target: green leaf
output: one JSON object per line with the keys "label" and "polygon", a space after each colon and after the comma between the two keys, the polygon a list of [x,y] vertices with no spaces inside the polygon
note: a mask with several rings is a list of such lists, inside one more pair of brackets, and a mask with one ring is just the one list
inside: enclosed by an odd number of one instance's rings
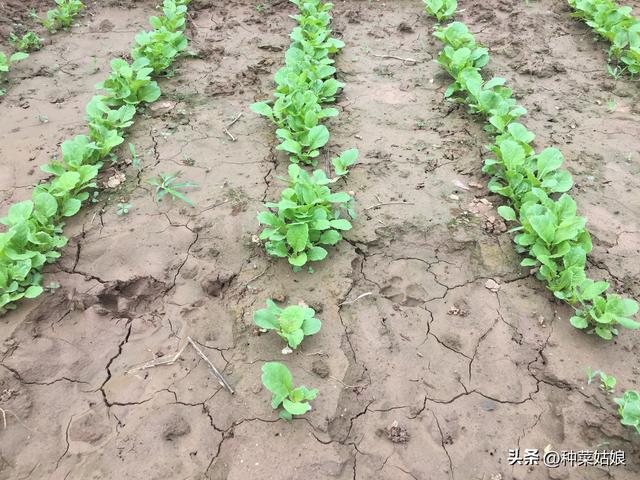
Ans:
{"label": "green leaf", "polygon": [[281,410],[279,413],[279,417],[289,422],[292,421],[292,414],[290,413],[286,410]]}
{"label": "green leaf", "polygon": [[33,211],[34,207],[34,203],[30,200],[19,202],[14,204],[9,208],[8,215],[9,224],[13,224],[25,221],[30,217]]}
{"label": "green leaf", "polygon": [[566,240],[575,239],[584,229],[587,220],[583,217],[574,217],[570,219],[562,222],[556,229],[553,242],[556,244],[558,244]]}
{"label": "green leaf", "polygon": [[573,184],[573,180],[571,175],[568,171],[564,170],[557,173],[554,179],[555,181],[555,186],[553,189],[554,192],[560,192],[558,193],[566,192],[572,188]]}
{"label": "green leaf", "polygon": [[640,329],[640,323],[637,322],[629,318],[623,317],[616,317],[617,323],[621,325],[622,327],[635,330],[636,329]]}
{"label": "green leaf", "polygon": [[580,299],[590,301],[604,292],[609,288],[609,284],[605,281],[601,281],[595,282],[591,280],[586,280],[581,286]]}
{"label": "green leaf", "polygon": [[260,102],[250,105],[250,109],[254,112],[260,115],[266,116],[270,118],[274,117],[273,116],[273,111],[271,107],[265,102]]}
{"label": "green leaf", "polygon": [[538,176],[541,178],[545,176],[549,173],[558,169],[562,164],[564,160],[562,153],[558,149],[551,147],[545,149],[536,157],[537,163]]}
{"label": "green leaf", "polygon": [[280,218],[271,212],[263,211],[258,214],[257,218],[260,223],[263,224],[269,225],[273,227],[281,227],[284,223]]}
{"label": "green leaf", "polygon": [[315,246],[311,248],[306,252],[309,261],[320,261],[324,259],[327,255],[328,254],[327,250],[321,247]]}
{"label": "green leaf", "polygon": [[46,192],[41,192],[39,193],[35,193],[33,198],[35,210],[47,218],[53,217],[57,212],[58,204],[55,198],[50,194]]}
{"label": "green leaf", "polygon": [[549,214],[545,214],[541,215],[533,215],[528,218],[529,222],[534,230],[543,241],[548,244],[550,244],[554,241],[555,225],[553,219]]}
{"label": "green leaf", "polygon": [[310,129],[307,135],[307,143],[309,150],[315,150],[323,146],[328,142],[329,138],[329,132],[326,126],[322,125],[318,125]]}
{"label": "green leaf", "polygon": [[296,349],[304,339],[304,333],[300,328],[289,333],[283,333],[286,339],[288,344],[291,349]]}
{"label": "green leaf", "polygon": [[304,252],[300,252],[302,253],[290,255],[288,258],[289,263],[292,265],[297,267],[301,267],[305,265],[307,261],[307,256]]}
{"label": "green leaf", "polygon": [[511,140],[504,140],[500,145],[500,151],[502,159],[505,165],[509,170],[515,167],[524,163],[525,155],[523,147],[519,144]]}
{"label": "green leaf", "polygon": [[253,318],[254,322],[258,327],[270,330],[279,328],[278,322],[276,316],[273,312],[268,309],[260,309],[253,313]]}
{"label": "green leaf", "polygon": [[613,337],[612,331],[608,329],[603,327],[596,327],[595,330],[596,334],[602,338],[606,340],[611,340]]}
{"label": "green leaf", "polygon": [[291,333],[301,328],[303,324],[305,317],[304,313],[303,308],[297,305],[292,305],[284,309],[281,313],[279,320],[280,327],[282,331],[287,333]]}
{"label": "green leaf", "polygon": [[11,63],[23,60],[29,57],[30,56],[26,53],[22,52],[16,52],[10,56],[9,60]]}
{"label": "green leaf", "polygon": [[321,328],[322,323],[318,318],[313,317],[311,318],[305,318],[302,326],[302,330],[305,336],[308,335],[313,335],[319,332]]}
{"label": "green leaf", "polygon": [[24,297],[30,299],[38,297],[44,291],[42,287],[38,285],[30,285],[26,290],[24,294]]}
{"label": "green leaf", "polygon": [[300,415],[304,414],[310,410],[311,406],[306,402],[293,402],[287,399],[284,399],[283,403],[284,409],[292,415]]}
{"label": "green leaf", "polygon": [[517,122],[513,122],[509,124],[508,129],[509,133],[517,140],[520,142],[528,144],[532,142],[535,138],[535,134],[534,134],[521,124]]}
{"label": "green leaf", "polygon": [[338,219],[336,220],[331,220],[330,222],[330,226],[335,229],[338,230],[350,230],[352,227],[351,223],[347,220],[343,219]]}
{"label": "green leaf", "polygon": [[536,260],[531,258],[524,258],[520,263],[520,265],[526,267],[532,266],[536,266],[540,263]]}
{"label": "green leaf", "polygon": [[283,258],[288,256],[288,249],[286,243],[283,241],[269,241],[265,246],[267,253],[270,255]]}
{"label": "green leaf", "polygon": [[633,300],[629,299],[622,299],[622,311],[624,316],[632,316],[636,314],[638,312],[639,308],[638,303]]}
{"label": "green leaf", "polygon": [[577,316],[571,316],[570,321],[571,325],[575,327],[575,328],[582,329],[586,328],[588,326],[588,322],[584,317],[575,315]]}
{"label": "green leaf", "polygon": [[70,191],[75,188],[78,183],[80,179],[79,173],[71,171],[62,174],[56,181],[57,186],[62,189],[66,192]]}
{"label": "green leaf", "polygon": [[515,211],[511,207],[507,206],[500,206],[497,210],[499,214],[504,220],[509,221],[514,221],[517,219]]}
{"label": "green leaf", "polygon": [[62,209],[62,216],[69,217],[75,215],[79,211],[81,207],[81,201],[75,198],[68,198],[63,202]]}
{"label": "green leaf", "polygon": [[299,402],[304,400],[306,391],[305,387],[301,386],[294,389],[293,389],[289,395],[289,399],[293,402]]}
{"label": "green leaf", "polygon": [[357,160],[358,154],[358,150],[354,148],[346,151],[342,153],[339,157],[333,159],[332,162],[337,175],[339,176],[344,175],[349,172],[348,167],[352,166]]}
{"label": "green leaf", "polygon": [[280,362],[266,362],[262,368],[262,382],[267,389],[275,395],[283,397],[287,397],[292,389],[292,376],[288,368]]}
{"label": "green leaf", "polygon": [[296,141],[291,139],[287,139],[276,147],[277,150],[286,151],[294,154],[299,156],[302,152],[300,143],[296,142]]}
{"label": "green leaf", "polygon": [[307,388],[303,386],[300,388],[304,390],[304,398],[307,400],[313,400],[317,397],[318,391],[316,388],[310,390],[306,389]]}
{"label": "green leaf", "polygon": [[296,224],[289,226],[286,236],[288,244],[291,246],[294,252],[301,252],[305,250],[308,241],[309,233],[308,224],[305,223],[301,224]]}
{"label": "green leaf", "polygon": [[342,237],[337,231],[333,230],[328,230],[321,235],[319,242],[322,244],[334,245],[338,243],[342,238]]}
{"label": "green leaf", "polygon": [[350,201],[351,197],[345,192],[337,192],[339,193],[334,193],[327,196],[326,200],[332,203],[345,203]]}

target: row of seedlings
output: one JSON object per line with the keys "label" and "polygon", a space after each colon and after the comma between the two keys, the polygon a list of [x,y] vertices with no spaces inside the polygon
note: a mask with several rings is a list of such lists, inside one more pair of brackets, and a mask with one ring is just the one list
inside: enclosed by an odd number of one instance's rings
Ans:
{"label": "row of seedlings", "polygon": [[[47,11],[45,18],[40,18],[33,11],[31,14],[36,21],[41,24],[52,34],[62,29],[67,30],[71,27],[75,18],[87,7],[79,0],[56,0],[56,7]],[[11,64],[28,58],[28,52],[36,51],[41,49],[43,40],[38,34],[32,31],[27,31],[18,36],[16,33],[11,33],[9,37],[9,43],[13,46],[16,51],[9,57],[0,51],[0,76],[0,82],[5,81],[10,68]],[[4,95],[4,91],[0,88],[0,96]]]}
{"label": "row of seedlings", "polygon": [[[332,192],[330,188],[344,177],[357,159],[357,149],[349,149],[331,161],[336,175],[332,179],[321,168],[309,173],[303,169],[304,165],[315,167],[322,147],[327,144],[330,134],[322,120],[339,115],[336,108],[324,108],[323,104],[332,103],[343,84],[335,79],[336,70],[332,56],[344,47],[344,42],[331,37],[330,14],[333,5],[319,0],[290,0],[299,8],[299,14],[292,16],[298,23],[290,35],[292,42],[285,56],[285,64],[275,75],[276,88],[274,102],[257,102],[250,107],[253,111],[270,119],[277,127],[276,134],[280,142],[275,149],[289,153],[288,182],[277,203],[266,203],[266,210],[258,214],[258,221],[265,226],[260,236],[269,255],[286,258],[296,272],[306,266],[313,272],[307,263],[323,260],[328,254],[326,247],[337,244],[342,238],[342,233],[353,228],[347,217],[355,218],[352,196],[345,192]],[[254,322],[262,330],[274,330],[288,343],[287,350],[295,349],[306,336],[316,334],[322,328],[314,310],[303,304],[280,308],[269,298],[266,309],[255,311]],[[316,398],[317,390],[301,386],[294,389],[292,376],[288,368],[280,362],[267,362],[262,369],[262,382],[272,394],[272,408],[281,409],[279,417],[289,420],[310,410],[309,400]]]}
{"label": "row of seedlings", "polygon": [[164,0],[162,16],[151,16],[152,31],[138,35],[132,52],[133,64],[121,59],[112,59],[110,76],[96,87],[104,92],[93,97],[87,106],[88,135],[78,135],[61,144],[61,158],[52,160],[41,168],[51,175],[51,179],[36,186],[31,199],[13,204],[5,217],[0,220],[8,228],[0,234],[0,313],[15,307],[15,302],[23,298],[34,298],[42,293],[42,269],[46,264],[55,262],[60,255],[59,250],[67,244],[67,238],[62,234],[66,218],[75,215],[89,198],[89,190],[97,188],[95,180],[105,159],[113,156],[113,150],[124,141],[123,136],[132,123],[137,110],[158,99],[161,93],[157,84],[150,76],[165,73],[178,54],[186,48],[187,40],[184,34],[188,0]]}
{"label": "row of seedlings", "polygon": [[597,33],[611,43],[608,53],[610,61],[615,61],[618,65],[608,67],[610,73],[616,78],[627,71],[632,75],[640,74],[640,20],[631,14],[631,7],[621,6],[610,0],[567,0],[574,12],[573,16],[580,18]]}
{"label": "row of seedlings", "polygon": [[[434,35],[445,44],[436,61],[447,71],[454,81],[446,90],[445,96],[468,106],[471,112],[483,115],[488,119],[487,131],[495,135],[494,143],[487,148],[496,156],[485,161],[483,171],[491,176],[488,189],[505,197],[510,205],[497,208],[504,219],[517,225],[510,231],[519,233],[513,238],[518,252],[526,255],[521,265],[535,268],[537,277],[544,282],[557,298],[565,301],[576,310],[570,321],[574,327],[594,332],[600,337],[608,340],[618,333],[617,326],[633,329],[640,328],[640,324],[631,318],[638,310],[637,302],[607,292],[609,285],[606,281],[594,281],[586,277],[585,270],[586,256],[592,249],[590,236],[585,227],[586,219],[577,215],[576,203],[567,192],[572,186],[571,174],[561,168],[563,161],[562,153],[554,148],[547,148],[536,154],[531,144],[536,136],[517,120],[527,112],[517,104],[503,78],[495,77],[485,81],[480,71],[489,61],[488,50],[476,42],[474,37],[463,23],[454,22],[445,26],[437,25]],[[615,398],[622,425],[635,427],[640,433],[640,392],[628,389],[621,398]],[[439,19],[449,18],[455,9]],[[440,13],[444,13],[445,5],[441,4]],[[425,4],[433,4],[432,0],[425,0]]]}
{"label": "row of seedlings", "polygon": [[564,157],[558,149],[551,147],[536,153],[531,144],[536,136],[517,120],[527,111],[516,103],[511,89],[505,86],[505,79],[497,77],[485,81],[480,71],[489,61],[488,49],[479,45],[463,23],[453,22],[447,25],[437,25],[434,36],[445,44],[436,60],[454,80],[445,93],[446,97],[467,105],[472,113],[481,114],[488,119],[487,131],[495,135],[494,143],[488,147],[495,157],[485,160],[483,172],[490,175],[489,190],[506,198],[509,204],[499,207],[498,211],[505,220],[516,225],[510,231],[519,233],[514,237],[517,251],[525,256],[520,265],[533,268],[537,276],[557,298],[566,302],[576,310],[570,321],[573,326],[608,340],[618,333],[618,327],[638,329],[640,324],[631,318],[638,310],[637,302],[609,292],[609,283],[588,279],[585,272],[587,254],[592,250],[591,236],[585,227],[587,218],[577,215],[576,203],[568,192],[574,184],[570,173],[562,168]]}
{"label": "row of seedlings", "polygon": [[[7,79],[12,64],[24,60],[29,57],[28,52],[39,50],[42,46],[42,38],[32,31],[28,31],[19,36],[12,32],[9,37],[9,43],[13,46],[16,51],[8,57],[4,52],[0,52],[0,84],[5,83]],[[56,8],[49,10],[44,19],[39,18],[35,13],[31,15],[51,33],[55,33],[59,29],[66,29],[70,28],[75,18],[86,6],[79,0],[56,0]],[[2,88],[0,88],[0,98],[7,92]]]}

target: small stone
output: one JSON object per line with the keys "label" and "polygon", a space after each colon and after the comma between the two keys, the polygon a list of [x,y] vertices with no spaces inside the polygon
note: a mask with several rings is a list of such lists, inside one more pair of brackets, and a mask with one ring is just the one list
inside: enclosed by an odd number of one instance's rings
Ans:
{"label": "small stone", "polygon": [[457,179],[453,181],[453,184],[457,187],[463,190],[468,191],[469,189],[470,188],[461,181]]}
{"label": "small stone", "polygon": [[496,403],[492,401],[487,399],[488,400],[484,400],[481,404],[481,408],[486,411],[490,412],[495,410],[496,408]]}
{"label": "small stone", "polygon": [[485,287],[495,293],[496,293],[500,290],[501,286],[495,280],[491,279],[490,279],[485,283]]}
{"label": "small stone", "polygon": [[147,107],[152,116],[156,117],[164,115],[174,110],[177,104],[176,102],[168,101],[162,102],[156,102],[152,103]]}
{"label": "small stone", "polygon": [[272,295],[272,299],[276,302],[284,303],[287,299],[287,297],[285,294],[281,293],[277,293]]}
{"label": "small stone", "polygon": [[124,173],[119,172],[110,177],[109,178],[105,184],[106,189],[107,188],[114,189],[116,188],[126,180],[126,177]]}

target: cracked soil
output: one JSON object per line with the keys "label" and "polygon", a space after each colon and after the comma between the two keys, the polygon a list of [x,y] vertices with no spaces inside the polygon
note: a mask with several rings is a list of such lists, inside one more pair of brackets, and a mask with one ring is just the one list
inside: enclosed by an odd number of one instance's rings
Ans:
{"label": "cracked soil", "polygon": [[[266,1],[261,13],[250,0],[192,1],[188,34],[197,57],[179,59],[174,77],[159,80],[164,96],[139,116],[126,141],[135,144],[143,170],[122,163],[107,165],[99,183],[124,172],[120,186],[104,189],[96,201],[66,224],[70,241],[58,263],[46,268],[45,285],[55,281],[59,287],[0,318],[0,407],[7,412],[7,427],[0,429],[0,479],[376,479],[463,480],[640,478],[640,438],[619,424],[612,399],[585,381],[587,366],[616,376],[620,387],[639,389],[640,333],[627,331],[606,344],[569,326],[570,312],[519,265],[510,237],[496,221],[500,199],[487,192],[481,168],[486,138],[480,120],[442,99],[448,78],[432,60],[440,49],[419,1],[335,1],[333,29],[347,44],[337,60],[338,78],[347,85],[336,103],[341,115],[327,123],[332,136],[319,167],[347,148],[358,147],[361,157],[343,188],[355,192],[359,217],[345,240],[309,275],[268,257],[251,239],[259,230],[255,212],[278,195],[288,161],[276,151],[273,127],[247,109],[252,102],[268,98],[288,44],[294,6],[283,0]],[[461,18],[491,51],[489,71],[506,78],[529,113],[525,122],[537,135],[535,147],[558,146],[576,180],[574,195],[595,239],[588,272],[637,300],[640,295],[640,179],[639,92],[637,83],[607,77],[605,48],[584,25],[571,18],[565,2],[465,1]],[[12,82],[2,102],[0,208],[29,197],[31,187],[46,175],[39,170],[64,140],[84,131],[84,108],[107,71],[110,58],[128,53],[134,34],[147,26],[155,1],[120,1],[95,3],[72,32],[58,34],[12,72]],[[322,330],[285,358],[278,337],[255,330],[251,314],[268,298],[309,303],[323,321]],[[278,421],[260,380],[261,364],[270,360],[285,360],[297,383],[320,389],[311,413],[290,423]],[[624,449],[628,465],[608,468],[555,469],[508,465],[508,449],[547,447],[557,450]],[[187,193],[197,207],[154,201],[147,178],[178,171],[200,186]],[[237,390],[233,397],[220,387],[204,362],[190,348],[172,365],[132,371],[135,366],[177,351],[190,335]],[[0,13],[8,18],[24,16],[29,2],[0,2]],[[134,205],[128,215],[115,215],[119,201]],[[118,157],[130,159],[126,142]],[[3,39],[10,23],[0,22]],[[415,59],[406,62],[383,55]]]}

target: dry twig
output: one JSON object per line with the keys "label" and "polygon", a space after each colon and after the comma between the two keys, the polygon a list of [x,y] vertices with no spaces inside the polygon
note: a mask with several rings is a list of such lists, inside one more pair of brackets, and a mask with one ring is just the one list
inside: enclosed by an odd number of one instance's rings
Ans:
{"label": "dry twig", "polygon": [[156,358],[137,367],[129,369],[126,373],[136,372],[135,371],[148,369],[163,365],[170,365],[174,363],[179,359],[186,348],[190,344],[195,349],[198,354],[210,367],[221,386],[230,393],[234,395],[234,390],[226,380],[222,374],[208,358],[190,336],[187,336],[187,343],[175,354],[171,356],[166,355],[160,358]]}
{"label": "dry twig", "polygon": [[387,205],[416,205],[412,202],[393,201],[395,202],[382,202],[365,208],[364,210],[367,210]]}
{"label": "dry twig", "polygon": [[234,143],[237,139],[227,130],[233,125],[242,117],[243,113],[241,111],[233,121],[224,127],[224,131],[231,139]]}
{"label": "dry twig", "polygon": [[399,60],[403,62],[403,64],[415,64],[419,63],[419,61],[411,58],[405,58],[393,55],[386,55],[372,54],[374,53],[370,54],[375,57],[387,59],[394,59]]}
{"label": "dry twig", "polygon": [[373,294],[373,292],[367,292],[360,295],[354,299],[349,301],[345,301],[337,305],[339,307],[344,305],[348,305],[354,303],[360,299]]}

